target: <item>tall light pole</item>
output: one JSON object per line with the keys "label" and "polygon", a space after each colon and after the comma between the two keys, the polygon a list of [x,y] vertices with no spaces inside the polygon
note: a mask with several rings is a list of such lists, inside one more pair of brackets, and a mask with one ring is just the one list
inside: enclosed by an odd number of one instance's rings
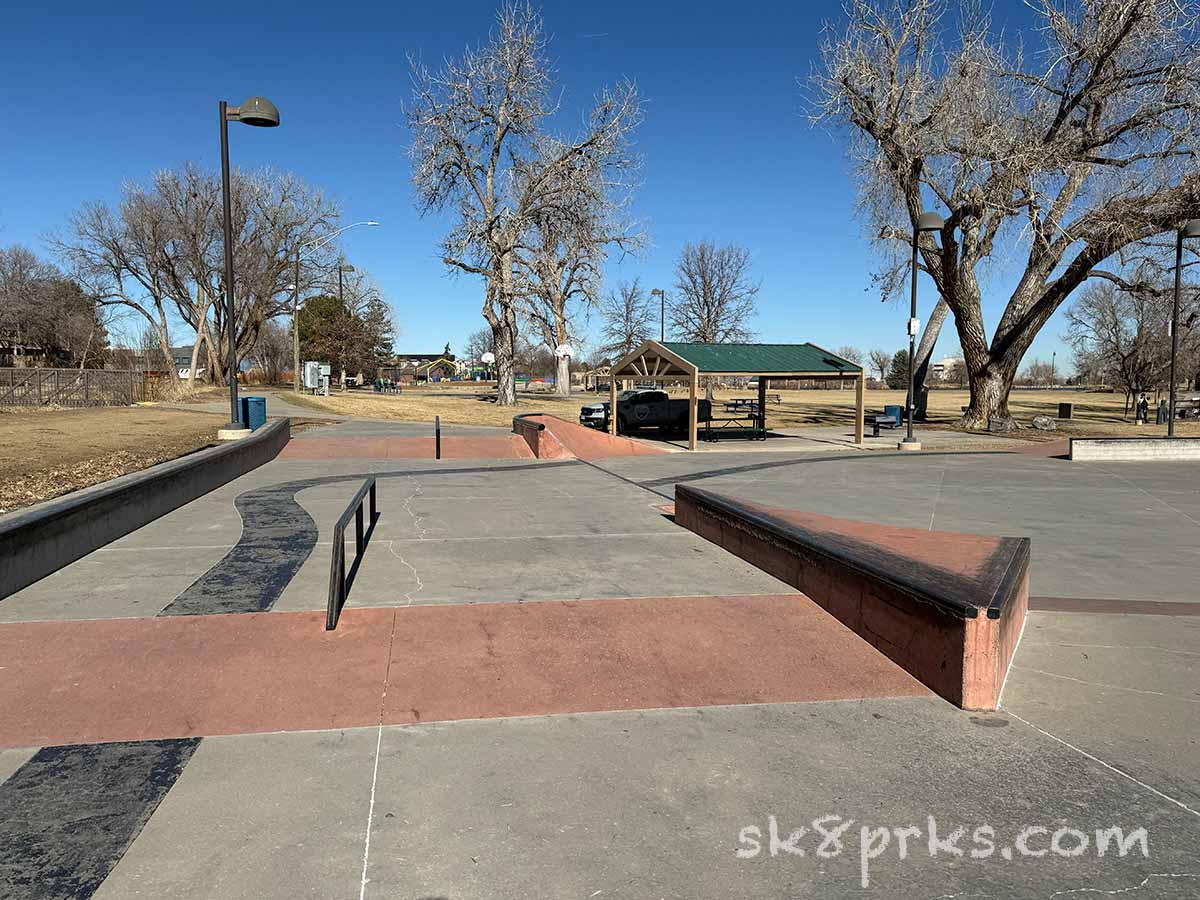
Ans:
{"label": "tall light pole", "polygon": [[905,439],[899,445],[900,449],[919,450],[921,445],[914,437],[913,428],[915,383],[915,356],[917,332],[919,328],[917,311],[918,242],[921,233],[939,231],[944,227],[944,221],[941,216],[933,212],[924,212],[918,217],[913,229],[910,317],[908,323],[909,347],[908,372],[908,391],[906,405],[907,430]]}
{"label": "tall light pole", "polygon": [[660,343],[665,341],[665,292],[661,289],[652,289],[651,293],[651,297],[656,296],[660,296]]}
{"label": "tall light pole", "polygon": [[343,308],[345,308],[343,286],[343,272],[347,272],[352,273],[356,271],[354,266],[339,260],[338,269],[338,294],[339,302]]}
{"label": "tall light pole", "polygon": [[300,364],[300,348],[298,332],[298,320],[300,285],[300,273],[303,248],[311,247],[313,253],[348,229],[360,226],[378,226],[382,223],[372,220],[367,220],[346,225],[328,235],[298,244],[295,251],[295,278],[292,285],[293,291],[293,313],[292,320],[294,391],[299,392],[301,387]]}
{"label": "tall light pole", "polygon": [[1200,237],[1200,219],[1187,220],[1177,233],[1174,291],[1171,324],[1171,351],[1169,371],[1169,403],[1168,438],[1175,438],[1176,398],[1176,361],[1178,349],[1178,326],[1181,285],[1182,253],[1184,240]]}
{"label": "tall light pole", "polygon": [[223,226],[227,331],[229,345],[228,356],[231,414],[230,422],[224,430],[230,432],[232,436],[240,436],[246,429],[240,421],[237,397],[236,307],[234,293],[233,239],[231,216],[230,170],[228,144],[228,122],[239,121],[249,125],[263,127],[277,127],[280,123],[279,111],[271,102],[262,97],[254,96],[245,101],[240,107],[230,107],[224,99],[219,102],[221,162],[222,166]]}

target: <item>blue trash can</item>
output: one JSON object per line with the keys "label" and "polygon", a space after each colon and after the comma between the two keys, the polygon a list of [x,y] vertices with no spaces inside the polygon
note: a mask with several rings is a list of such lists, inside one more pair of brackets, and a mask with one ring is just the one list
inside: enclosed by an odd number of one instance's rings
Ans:
{"label": "blue trash can", "polygon": [[239,398],[240,404],[240,418],[243,425],[252,431],[266,424],[266,401],[264,397],[244,396]]}
{"label": "blue trash can", "polygon": [[884,410],[884,415],[894,417],[897,423],[902,423],[905,421],[904,414],[904,408],[899,405],[885,405]]}

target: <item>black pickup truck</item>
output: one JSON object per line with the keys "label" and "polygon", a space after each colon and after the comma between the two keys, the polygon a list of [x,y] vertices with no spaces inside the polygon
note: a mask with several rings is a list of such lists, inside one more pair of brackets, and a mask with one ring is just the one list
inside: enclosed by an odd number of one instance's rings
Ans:
{"label": "black pickup truck", "polygon": [[[630,433],[642,428],[656,427],[664,433],[687,431],[688,424],[688,399],[670,399],[665,391],[654,389],[624,390],[617,395],[617,433]],[[584,405],[581,409],[579,421],[582,425],[607,430],[609,421],[609,402]],[[701,423],[711,417],[711,406],[707,400],[698,400],[697,418]]]}

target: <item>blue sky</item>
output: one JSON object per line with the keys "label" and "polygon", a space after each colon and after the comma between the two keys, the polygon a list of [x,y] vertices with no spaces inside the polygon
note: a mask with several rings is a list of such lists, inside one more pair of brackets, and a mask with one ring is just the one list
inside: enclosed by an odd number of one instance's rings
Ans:
{"label": "blue sky", "polygon": [[[0,35],[0,82],[6,86],[5,124],[0,145],[0,244],[23,243],[45,253],[43,238],[84,201],[117,198],[121,184],[192,159],[214,169],[219,164],[216,102],[261,94],[278,104],[281,129],[231,128],[233,163],[293,170],[340,201],[347,222],[374,217],[385,227],[353,230],[345,236],[346,257],[373,273],[395,311],[399,350],[438,350],[447,341],[459,349],[468,333],[482,326],[479,281],[448,276],[436,253],[446,220],[418,216],[410,187],[402,104],[410,94],[406,54],[416,53],[432,65],[486,35],[496,4],[463,0],[456,3],[150,3],[18,5],[6,13],[6,31]],[[645,102],[645,120],[637,141],[646,163],[635,212],[648,228],[651,244],[640,257],[609,266],[608,286],[639,275],[646,287],[672,286],[674,262],[683,243],[706,238],[748,246],[761,291],[754,327],[760,340],[895,350],[905,343],[906,304],[881,304],[869,282],[874,256],[856,217],[843,136],[809,126],[799,78],[812,72],[823,20],[839,15],[839,3],[558,2],[542,4],[566,109],[578,120],[598,88],[625,76],[637,82]],[[1035,343],[1030,355],[1067,361],[1056,316]],[[1024,24],[1025,11],[1015,0],[998,0],[997,26]],[[984,303],[989,324],[999,318],[1007,279],[998,276]],[[921,288],[921,317],[926,318],[935,298],[930,282]],[[947,327],[937,353],[955,352],[956,341]]]}

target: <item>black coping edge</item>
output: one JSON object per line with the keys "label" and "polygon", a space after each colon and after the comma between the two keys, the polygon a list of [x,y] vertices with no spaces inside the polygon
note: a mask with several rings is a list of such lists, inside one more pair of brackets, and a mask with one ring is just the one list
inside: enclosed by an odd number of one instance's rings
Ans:
{"label": "black coping edge", "polygon": [[[918,584],[900,574],[914,567],[914,560],[891,553],[867,542],[839,536],[835,543],[826,535],[808,531],[796,525],[747,507],[735,499],[700,488],[679,484],[675,486],[677,503],[684,498],[724,519],[760,530],[784,549],[819,556],[886,585],[921,602],[926,602],[958,618],[977,618],[981,608],[990,619],[998,619],[1017,593],[1030,560],[1030,539],[1024,538],[1000,537],[1001,546],[992,561],[997,586],[985,603],[971,603],[962,600],[958,593]],[[962,576],[940,570],[933,566],[921,566],[932,580],[961,581]]]}
{"label": "black coping edge", "polygon": [[533,428],[538,431],[542,431],[546,428],[544,423],[528,421],[522,421],[529,417],[536,416],[547,415],[548,414],[537,412],[533,412],[515,415],[513,418],[513,433],[519,433],[518,426],[522,428]]}
{"label": "black coping edge", "polygon": [[273,459],[290,440],[290,418],[274,419],[247,437],[205,449],[0,517],[0,601],[76,560]]}

